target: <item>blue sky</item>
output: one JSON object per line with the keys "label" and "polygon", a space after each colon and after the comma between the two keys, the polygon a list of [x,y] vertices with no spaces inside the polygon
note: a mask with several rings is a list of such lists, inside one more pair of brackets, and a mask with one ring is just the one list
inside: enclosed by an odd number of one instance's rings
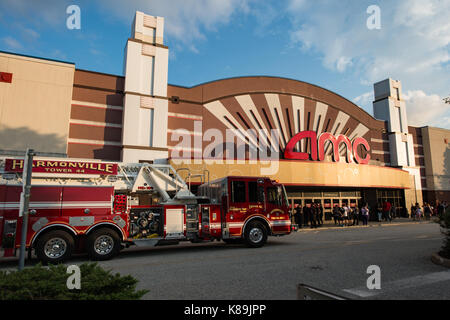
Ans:
{"label": "blue sky", "polygon": [[[186,86],[190,86],[222,78],[250,75],[265,75],[287,77],[312,83],[333,91],[351,100],[372,114],[373,83],[389,77],[402,81],[404,97],[407,102],[409,122],[414,125],[431,125],[450,129],[450,106],[441,100],[450,93],[450,0],[370,0],[322,0],[318,1],[296,0],[263,1],[259,0],[149,0],[123,1],[119,0],[77,1],[53,0],[32,1],[18,0],[0,0],[0,50],[74,62],[77,68],[122,75],[124,47],[131,31],[131,24],[135,10],[165,17],[165,43],[170,47],[169,83]],[[66,26],[66,7],[73,3],[81,8],[81,30],[69,30]],[[367,7],[375,4],[380,8],[381,30],[368,30],[366,23],[368,18]]]}

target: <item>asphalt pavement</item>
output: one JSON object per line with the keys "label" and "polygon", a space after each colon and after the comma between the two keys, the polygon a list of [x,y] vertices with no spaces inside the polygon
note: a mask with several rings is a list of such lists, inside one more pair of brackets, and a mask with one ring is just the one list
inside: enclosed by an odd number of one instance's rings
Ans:
{"label": "asphalt pavement", "polygon": [[[130,274],[139,280],[138,288],[144,288],[150,291],[143,299],[182,299],[281,300],[291,300],[297,297],[296,286],[301,283],[352,299],[450,299],[450,269],[433,264],[430,259],[431,253],[439,250],[444,240],[437,223],[397,221],[390,224],[373,224],[368,227],[335,227],[331,225],[321,229],[305,229],[283,237],[270,237],[267,245],[262,248],[254,249],[239,245],[228,245],[222,242],[212,242],[196,244],[184,243],[179,245],[153,248],[131,248],[123,250],[119,256],[112,260],[99,263],[103,266],[121,274]],[[372,275],[367,273],[367,268],[374,265],[379,267],[381,289],[368,290],[366,284],[368,278]],[[86,257],[78,256],[66,264],[79,264],[86,261]],[[0,261],[0,267],[11,267],[11,261],[5,262]],[[36,262],[32,260],[28,264]]]}

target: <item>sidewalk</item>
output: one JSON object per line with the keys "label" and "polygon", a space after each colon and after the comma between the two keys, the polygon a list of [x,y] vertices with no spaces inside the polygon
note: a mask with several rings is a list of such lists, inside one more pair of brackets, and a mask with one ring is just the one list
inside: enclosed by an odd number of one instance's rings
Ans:
{"label": "sidewalk", "polygon": [[316,228],[312,228],[309,226],[303,227],[296,232],[309,231],[329,230],[332,229],[349,229],[356,228],[379,227],[383,227],[392,226],[405,225],[420,224],[431,223],[435,223],[433,219],[427,220],[423,219],[419,221],[408,218],[397,218],[389,222],[384,221],[380,222],[376,221],[370,221],[367,226],[363,226],[362,221],[360,221],[359,225],[351,226],[341,226],[335,225],[333,221],[329,221],[325,222],[322,226]]}

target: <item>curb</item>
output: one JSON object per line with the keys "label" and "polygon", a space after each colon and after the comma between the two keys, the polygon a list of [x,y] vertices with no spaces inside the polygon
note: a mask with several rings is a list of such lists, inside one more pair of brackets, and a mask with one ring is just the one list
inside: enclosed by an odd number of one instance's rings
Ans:
{"label": "curb", "polygon": [[442,257],[437,253],[433,253],[431,257],[432,262],[438,265],[444,266],[450,268],[450,259],[447,259]]}
{"label": "curb", "polygon": [[404,222],[390,223],[374,224],[370,224],[366,226],[354,226],[340,227],[332,226],[334,227],[329,227],[309,228],[304,228],[297,230],[297,232],[306,231],[310,231],[331,230],[335,229],[340,230],[344,230],[362,228],[386,227],[389,226],[410,225],[415,224],[421,224],[432,223],[428,221],[424,222],[412,221],[410,222]]}

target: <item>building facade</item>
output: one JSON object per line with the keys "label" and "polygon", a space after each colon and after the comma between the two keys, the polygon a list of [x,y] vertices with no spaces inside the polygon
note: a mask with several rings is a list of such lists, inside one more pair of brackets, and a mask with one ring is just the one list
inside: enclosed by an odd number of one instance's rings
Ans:
{"label": "building facade", "polygon": [[124,54],[124,77],[77,69],[75,64],[0,52],[0,71],[3,76],[0,86],[0,153],[4,156],[21,155],[28,146],[34,148],[40,155],[128,162],[168,162],[178,169],[190,169],[189,181],[194,185],[228,175],[239,176],[269,176],[283,183],[293,204],[322,203],[329,217],[334,204],[348,203],[354,207],[366,201],[373,207],[383,200],[389,200],[401,211],[417,202],[450,200],[449,146],[450,130],[409,126],[400,82],[389,79],[374,84],[374,114],[370,115],[355,104],[336,93],[302,81],[273,77],[244,77],[218,80],[189,88],[168,84],[168,47],[164,45],[164,19],[137,12]]}

